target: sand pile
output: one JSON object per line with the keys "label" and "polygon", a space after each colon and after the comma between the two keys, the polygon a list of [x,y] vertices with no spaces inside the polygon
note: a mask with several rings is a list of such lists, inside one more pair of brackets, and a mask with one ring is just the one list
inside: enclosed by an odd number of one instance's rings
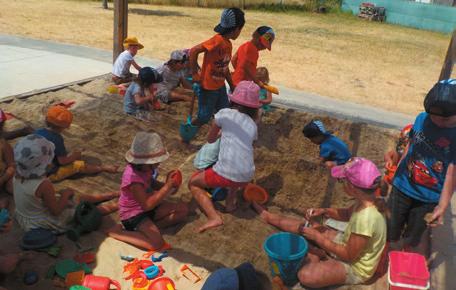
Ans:
{"label": "sand pile", "polygon": [[[155,131],[161,135],[171,156],[161,167],[162,178],[171,169],[180,168],[184,176],[184,185],[173,198],[188,201],[191,196],[185,184],[194,170],[192,164],[194,154],[204,142],[207,128],[203,128],[198,136],[191,145],[183,144],[180,140],[178,132],[179,124],[184,120],[188,107],[184,104],[173,104],[164,111],[155,113],[152,122],[139,121],[122,114],[122,97],[106,93],[108,79],[98,79],[82,86],[72,86],[59,91],[34,96],[24,100],[15,100],[0,107],[20,117],[8,124],[7,128],[17,126],[25,122],[37,128],[43,126],[43,111],[50,104],[58,101],[75,100],[76,104],[72,108],[75,116],[73,125],[64,134],[68,150],[84,148],[84,155],[91,161],[125,165],[123,157],[137,131]],[[264,187],[272,197],[268,205],[271,210],[292,214],[299,214],[309,207],[345,205],[348,201],[339,186],[328,179],[328,171],[318,164],[318,148],[303,138],[301,131],[304,124],[317,116],[291,110],[277,109],[264,117],[259,129],[259,139],[255,145],[256,182]],[[190,217],[187,223],[165,232],[165,238],[174,248],[170,253],[171,258],[163,260],[168,276],[176,281],[177,289],[188,290],[201,288],[202,283],[192,285],[181,276],[178,270],[182,264],[193,265],[194,269],[205,278],[209,272],[224,266],[233,267],[245,261],[251,261],[264,275],[265,285],[270,274],[266,256],[262,249],[262,243],[267,236],[277,230],[262,223],[248,205],[241,202],[239,208],[232,214],[224,214],[225,227],[195,235],[194,230],[206,219],[203,214]],[[392,148],[395,132],[363,124],[337,120],[327,116],[319,117],[335,134],[345,140],[357,155],[366,157],[381,165],[385,148]],[[93,273],[114,278],[122,283],[123,289],[131,289],[131,283],[122,279],[122,267],[125,262],[120,260],[119,254],[138,256],[144,252],[107,237],[100,231],[81,238],[82,245],[94,247],[98,257]],[[21,281],[24,271],[32,269],[39,271],[41,279],[39,283],[27,289],[53,289],[52,282],[43,278],[49,266],[57,260],[39,252],[34,260],[22,264],[15,272],[0,283],[10,289],[26,289]],[[57,184],[57,188],[70,187],[76,191],[97,193],[118,190],[121,174],[113,175],[102,175],[71,179]],[[5,251],[18,251],[17,242],[23,233],[16,226],[12,232],[1,237],[0,246]],[[64,237],[60,237],[59,242],[64,248],[59,258],[72,258],[77,252],[76,246]],[[103,229],[111,226],[118,220],[116,213],[104,219]]]}

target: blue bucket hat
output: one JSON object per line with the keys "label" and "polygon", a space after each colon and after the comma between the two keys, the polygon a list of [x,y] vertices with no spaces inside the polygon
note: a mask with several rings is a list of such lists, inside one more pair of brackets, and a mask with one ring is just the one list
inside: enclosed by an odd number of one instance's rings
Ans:
{"label": "blue bucket hat", "polygon": [[219,269],[212,273],[206,281],[201,290],[260,290],[261,288],[255,269],[251,263],[243,263],[234,269],[228,268],[223,268]]}
{"label": "blue bucket hat", "polygon": [[221,19],[219,24],[214,28],[214,31],[220,34],[225,34],[230,32],[235,29],[235,28],[244,26],[245,22],[244,13],[241,9],[237,8],[233,7],[235,8],[230,8],[224,9],[221,15]]}
{"label": "blue bucket hat", "polygon": [[311,138],[323,135],[326,136],[331,134],[331,132],[326,130],[323,123],[319,120],[313,120],[307,124],[303,129],[303,133],[305,137],[310,138]]}
{"label": "blue bucket hat", "polygon": [[448,80],[443,80],[435,84],[431,90],[427,94],[424,101],[424,107],[427,113],[438,115],[444,117],[448,117],[456,115],[456,79],[446,79]]}

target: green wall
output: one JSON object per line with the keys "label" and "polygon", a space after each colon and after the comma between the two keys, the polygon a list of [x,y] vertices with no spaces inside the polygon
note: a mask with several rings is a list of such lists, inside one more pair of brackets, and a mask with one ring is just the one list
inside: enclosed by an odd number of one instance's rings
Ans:
{"label": "green wall", "polygon": [[419,3],[410,1],[396,0],[343,0],[342,7],[343,11],[352,11],[356,16],[359,11],[359,5],[363,2],[369,2],[386,8],[386,21],[389,23],[398,24],[417,28],[442,32],[447,33],[451,33],[456,27],[456,7]]}

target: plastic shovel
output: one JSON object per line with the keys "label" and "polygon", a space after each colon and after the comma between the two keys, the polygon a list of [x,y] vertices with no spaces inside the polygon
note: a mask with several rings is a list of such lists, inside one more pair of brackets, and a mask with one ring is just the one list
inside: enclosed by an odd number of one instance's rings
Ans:
{"label": "plastic shovel", "polygon": [[179,132],[181,137],[184,142],[188,143],[197,134],[199,127],[197,126],[192,125],[192,117],[195,99],[195,98],[199,93],[200,87],[199,89],[199,84],[194,83],[193,85],[193,89],[194,93],[191,101],[189,114],[187,117],[186,122],[181,123],[180,126]]}
{"label": "plastic shovel", "polygon": [[268,85],[264,84],[266,85],[263,85],[263,88],[270,92],[274,94],[279,95],[279,91],[278,88],[274,87],[275,86]]}

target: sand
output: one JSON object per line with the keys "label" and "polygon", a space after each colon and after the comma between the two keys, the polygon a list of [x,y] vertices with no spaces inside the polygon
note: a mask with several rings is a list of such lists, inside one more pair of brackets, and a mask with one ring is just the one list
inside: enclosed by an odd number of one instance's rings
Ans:
{"label": "sand", "polygon": [[[136,120],[123,114],[121,96],[106,93],[108,79],[98,79],[82,86],[75,85],[58,91],[33,96],[25,100],[15,100],[10,103],[0,105],[3,109],[20,117],[8,123],[7,128],[18,126],[25,122],[35,127],[43,126],[43,111],[50,104],[58,101],[75,100],[76,104],[71,108],[75,115],[73,125],[64,134],[67,146],[70,150],[83,148],[88,160],[125,166],[123,155],[129,147],[135,133],[140,130],[157,132],[161,135],[171,156],[160,168],[162,179],[170,169],[180,168],[184,176],[184,185],[172,199],[189,201],[191,196],[185,184],[193,171],[192,161],[196,150],[204,143],[206,126],[190,146],[180,142],[178,128],[187,111],[187,104],[173,104],[164,111],[154,113],[155,121],[147,122]],[[269,192],[271,199],[267,206],[274,212],[298,215],[309,207],[318,207],[322,205],[343,206],[349,202],[339,185],[328,180],[328,171],[317,163],[318,147],[302,137],[302,125],[317,116],[310,114],[277,108],[272,112],[267,114],[259,128],[259,139],[255,145],[256,182]],[[165,239],[173,246],[169,256],[163,263],[167,275],[175,281],[178,289],[192,290],[201,288],[203,281],[193,285],[180,275],[178,270],[184,264],[192,265],[193,269],[205,279],[210,272],[220,267],[234,267],[245,261],[251,261],[261,273],[266,289],[270,289],[269,279],[270,275],[267,258],[261,247],[265,237],[278,230],[263,223],[248,205],[241,201],[238,209],[232,214],[223,214],[225,225],[220,228],[200,234],[195,234],[195,229],[205,221],[205,216],[199,212],[185,223],[164,232]],[[383,162],[383,152],[388,148],[392,148],[395,132],[368,125],[339,120],[326,116],[318,116],[338,136],[345,140],[357,155],[371,159],[379,165]],[[124,289],[131,289],[131,283],[122,279],[122,268],[125,262],[119,259],[119,254],[138,256],[145,252],[105,236],[101,231],[110,227],[119,219],[116,213],[104,218],[102,230],[81,237],[81,244],[95,248],[97,260],[93,267],[95,274],[110,277],[119,281]],[[10,289],[53,289],[52,281],[44,279],[45,270],[57,260],[44,253],[37,253],[35,259],[21,264],[15,272],[5,278],[0,284]],[[57,188],[70,187],[79,192],[97,193],[118,190],[121,174],[112,175],[101,174],[68,180],[57,184]],[[18,241],[23,233],[16,225],[12,232],[1,236],[0,247],[6,251],[19,251]],[[78,251],[73,243],[61,235],[57,244],[63,245],[63,251],[58,259],[73,257]],[[24,270],[37,270],[41,279],[36,285],[26,288],[21,281]],[[372,288],[382,289],[385,282],[384,278]]]}

